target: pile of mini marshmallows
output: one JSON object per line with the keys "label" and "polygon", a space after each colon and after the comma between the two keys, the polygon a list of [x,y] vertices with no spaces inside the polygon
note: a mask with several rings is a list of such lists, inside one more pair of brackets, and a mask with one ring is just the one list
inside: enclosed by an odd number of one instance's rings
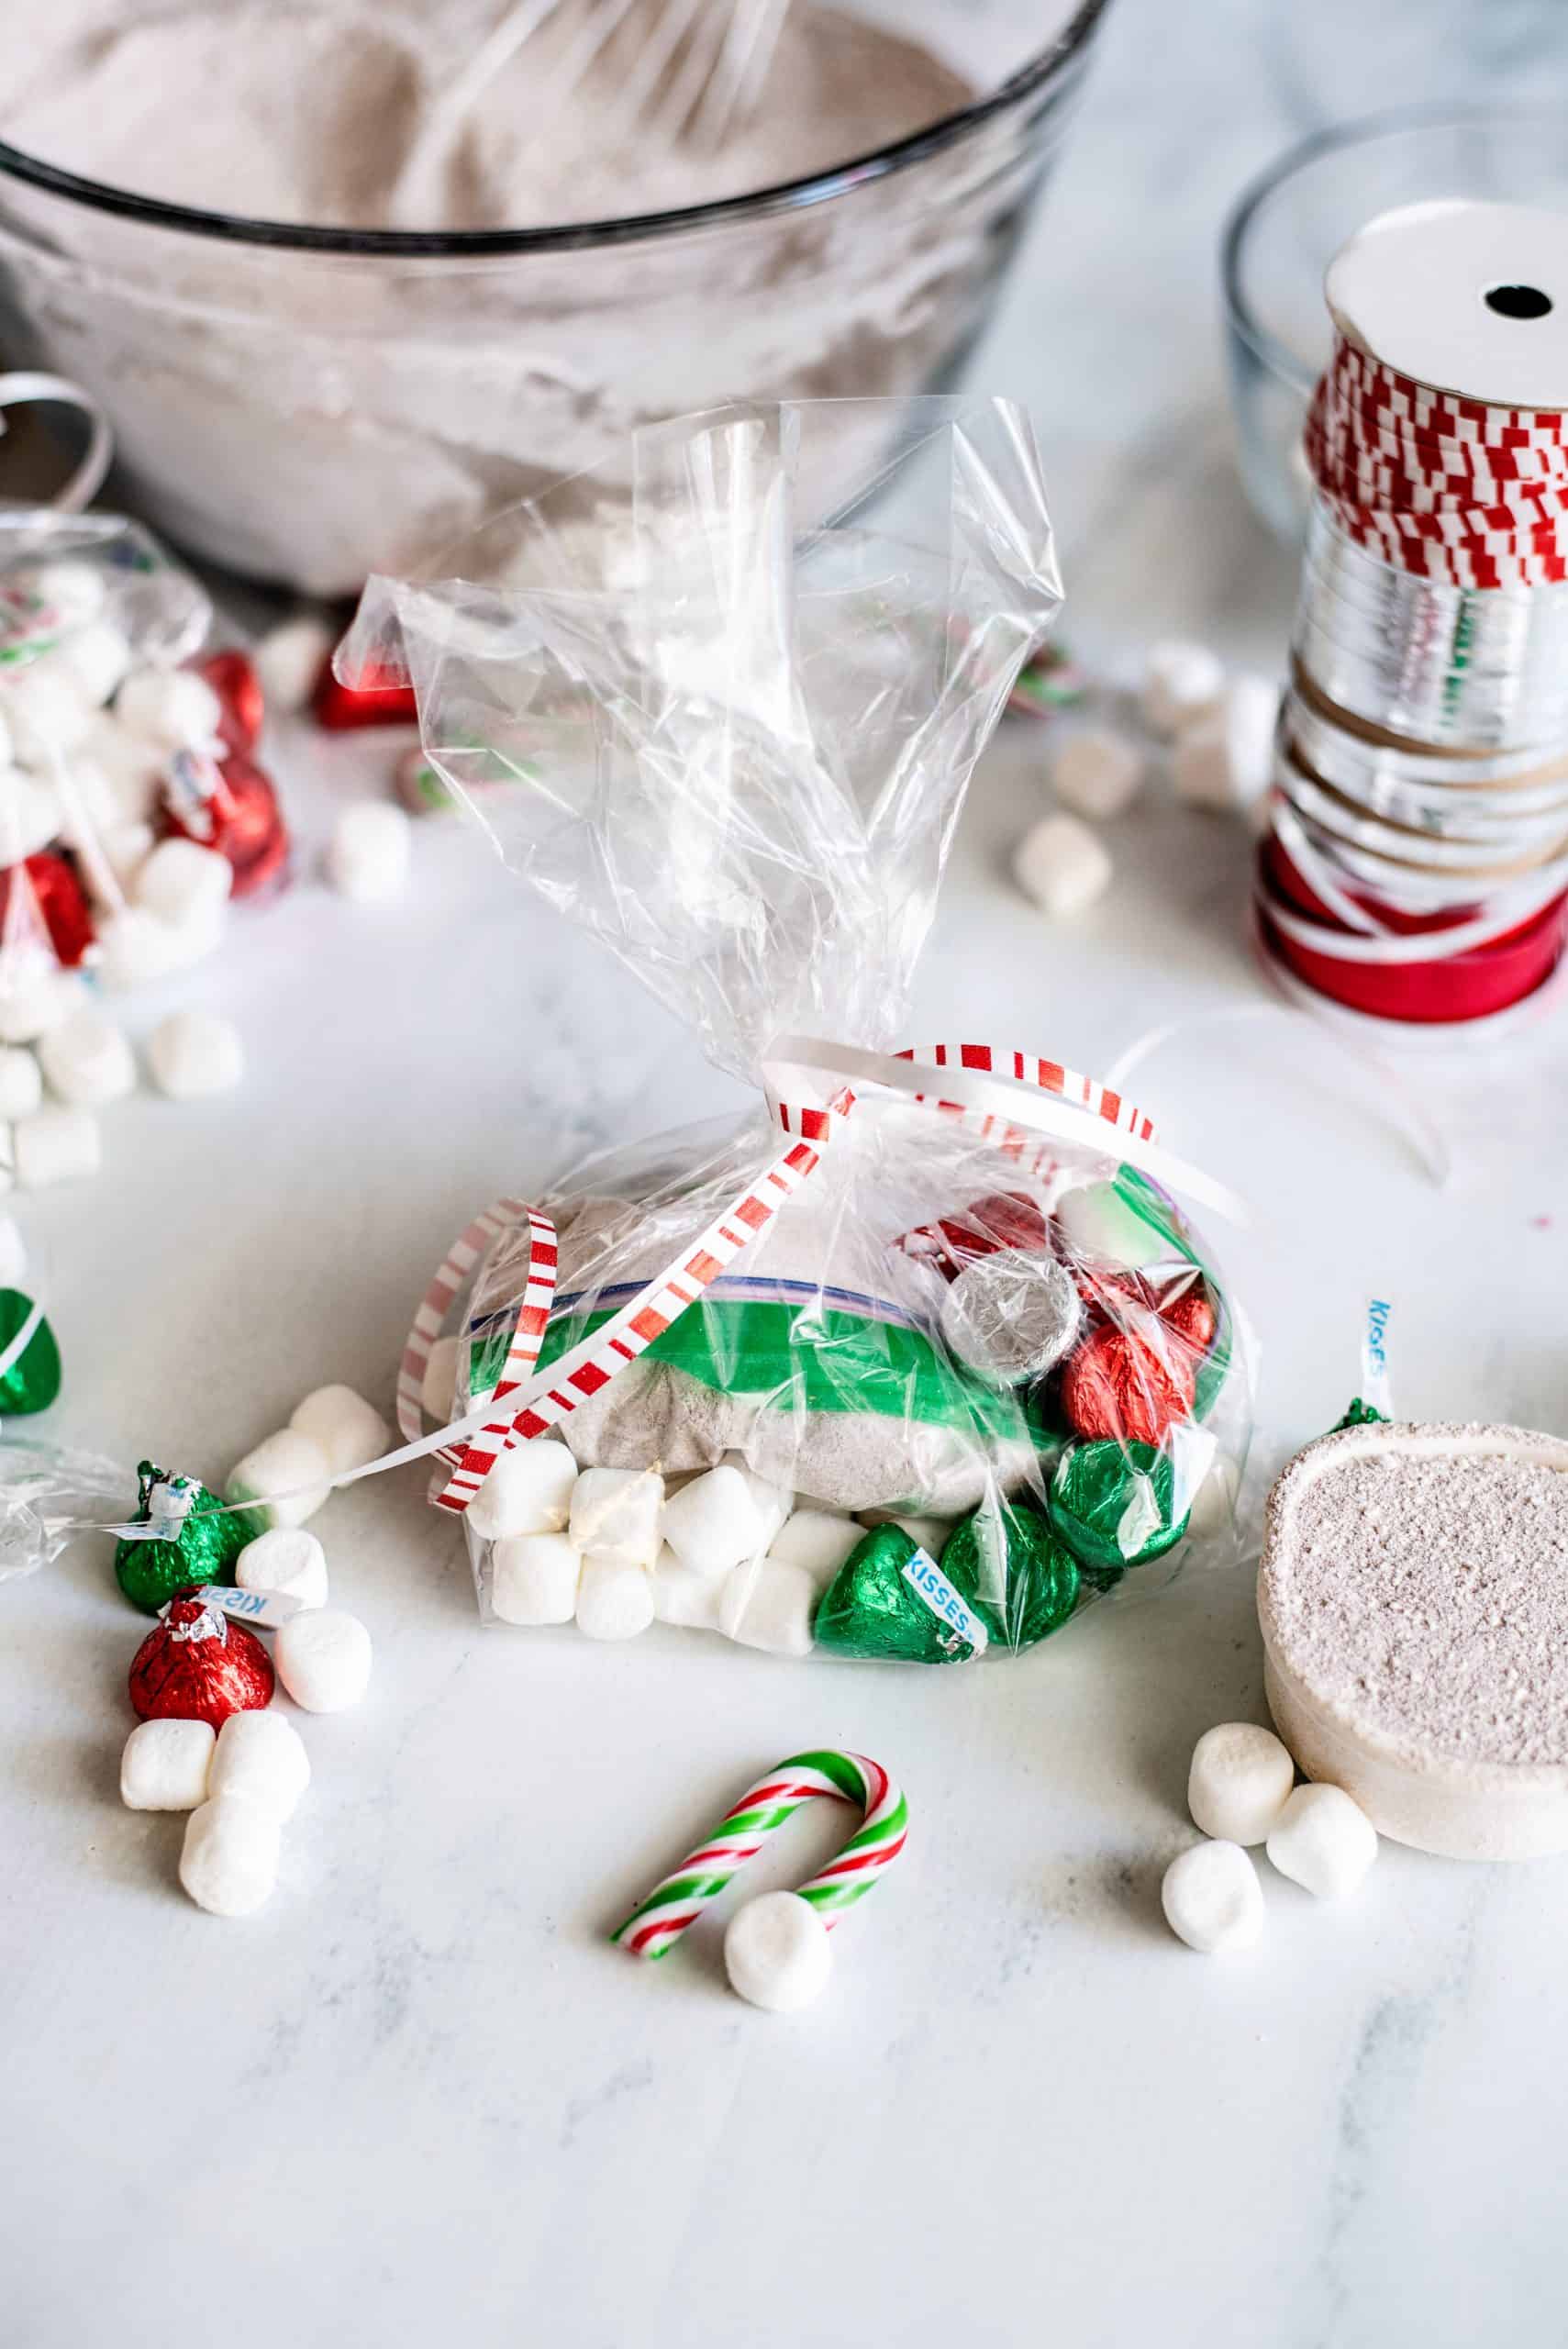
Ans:
{"label": "pile of mini marshmallows", "polygon": [[[130,1095],[138,1082],[136,1055],[124,1028],[97,1008],[86,989],[62,974],[59,1019],[35,1039],[36,1050],[16,1041],[6,1020],[6,998],[0,1000],[0,1188],[15,1181],[30,1189],[94,1174],[103,1163],[99,1110]],[[227,1091],[239,1083],[243,1070],[243,1049],[238,1030],[228,1019],[197,1008],[171,1013],[154,1028],[145,1043],[146,1068],[158,1090],[172,1099],[189,1100]],[[155,850],[151,862],[176,854],[228,864],[195,844],[174,840]]]}
{"label": "pile of mini marshmallows", "polygon": [[573,1622],[591,1639],[616,1640],[635,1636],[655,1622],[717,1631],[740,1643],[780,1655],[803,1656],[813,1647],[812,1623],[822,1590],[866,1531],[857,1521],[825,1510],[792,1508],[793,1495],[758,1476],[737,1456],[668,1486],[660,1473],[596,1467],[581,1470],[564,1443],[546,1439],[515,1446],[499,1459],[466,1513],[474,1533],[490,1542],[490,1605],[499,1620],[530,1627]]}
{"label": "pile of mini marshmallows", "polygon": [[[233,874],[225,857],[181,837],[155,842],[154,822],[171,757],[184,750],[208,751],[218,743],[224,707],[209,683],[191,669],[135,668],[127,637],[104,613],[105,582],[92,563],[68,560],[40,566],[36,589],[69,625],[63,642],[6,677],[0,697],[0,854],[17,864],[85,826],[126,900],[96,923],[95,969],[105,986],[117,989],[182,970],[209,953],[222,934]],[[0,974],[0,1158],[6,1174],[31,1187],[95,1173],[102,1159],[97,1111],[130,1093],[136,1083],[136,1062],[123,1029],[97,1008],[83,976],[10,946],[13,969]],[[148,1041],[147,1062],[154,1085],[172,1098],[190,1098],[224,1090],[239,1080],[243,1050],[231,1024],[208,1013],[189,1012],[164,1019]],[[53,779],[57,760],[68,763],[73,806],[67,807]]]}
{"label": "pile of mini marshmallows", "polygon": [[[1272,778],[1279,690],[1265,678],[1242,673],[1228,676],[1217,655],[1203,645],[1175,640],[1155,644],[1148,656],[1140,699],[1140,713],[1149,735],[1171,746],[1170,767],[1176,796],[1188,805],[1218,812],[1249,812],[1262,805]],[[1110,853],[1092,826],[1124,815],[1143,790],[1151,764],[1151,747],[1120,729],[1097,726],[1077,730],[1064,740],[1051,767],[1058,810],[1031,828],[1015,851],[1012,872],[1021,889],[1053,919],[1082,912],[1101,896],[1113,875]]]}
{"label": "pile of mini marshmallows", "polygon": [[1350,1795],[1332,1784],[1295,1784],[1295,1765],[1287,1749],[1273,1732],[1253,1723],[1227,1723],[1207,1731],[1195,1745],[1189,1776],[1188,1804],[1192,1818],[1207,1840],[1177,1855],[1167,1869],[1162,1885],[1162,1904],[1172,1931],[1189,1947],[1207,1954],[1249,1947],[1260,1938],[1265,1919],[1262,1888],[1248,1847],[1262,1844],[1273,1868],[1320,1898],[1340,1899],[1359,1887],[1378,1854],[1377,1831]]}
{"label": "pile of mini marshmallows", "polygon": [[[274,1634],[273,1663],[277,1680],[296,1707],[317,1714],[343,1711],[362,1700],[372,1677],[372,1642],[364,1624],[349,1611],[329,1606],[326,1551],[302,1520],[324,1501],[330,1478],[379,1455],[390,1432],[373,1407],[350,1388],[337,1384],[315,1390],[300,1403],[288,1427],[246,1455],[228,1482],[232,1497],[248,1499],[267,1528],[240,1552],[234,1575],[238,1588],[293,1603]],[[276,1886],[281,1857],[281,1831],[310,1782],[305,1745],[286,1718],[269,1710],[233,1713],[216,1735],[206,1721],[169,1719],[142,1721],[128,1738],[122,1761],[121,1797],[130,1809],[189,1812],[180,1871],[181,1883],[196,1904],[213,1914],[239,1917],[261,1908]],[[262,1499],[272,1477],[315,1479],[317,1490]]]}
{"label": "pile of mini marshmallows", "polygon": [[[467,1525],[489,1548],[489,1610],[502,1622],[532,1628],[571,1623],[591,1638],[610,1641],[634,1637],[654,1623],[714,1631],[744,1646],[795,1658],[810,1653],[817,1603],[868,1527],[850,1515],[816,1506],[794,1507],[794,1493],[756,1475],[737,1453],[709,1470],[667,1479],[655,1471],[579,1466],[564,1442],[549,1437],[517,1444],[501,1454],[466,1510]],[[451,1355],[433,1349],[425,1402],[432,1416],[447,1417]],[[934,1553],[951,1530],[945,1522],[908,1516],[889,1520]]]}

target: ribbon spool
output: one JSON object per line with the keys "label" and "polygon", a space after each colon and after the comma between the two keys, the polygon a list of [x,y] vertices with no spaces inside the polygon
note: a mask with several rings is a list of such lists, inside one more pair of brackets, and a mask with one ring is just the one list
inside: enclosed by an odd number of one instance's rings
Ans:
{"label": "ribbon spool", "polygon": [[1568,225],[1561,216],[1515,206],[1418,204],[1383,216],[1355,236],[1331,263],[1325,286],[1337,343],[1313,401],[1303,444],[1314,487],[1293,645],[1293,674],[1280,714],[1270,833],[1258,852],[1255,890],[1260,945],[1287,983],[1395,1030],[1462,1031],[1525,1007],[1551,980],[1568,933]]}

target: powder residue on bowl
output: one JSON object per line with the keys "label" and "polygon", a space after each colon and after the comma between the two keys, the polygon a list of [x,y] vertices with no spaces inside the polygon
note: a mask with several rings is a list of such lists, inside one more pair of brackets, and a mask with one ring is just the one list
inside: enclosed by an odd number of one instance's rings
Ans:
{"label": "powder residue on bowl", "polygon": [[1291,1493],[1263,1569],[1273,1632],[1282,1658],[1319,1699],[1369,1731],[1446,1758],[1532,1765],[1568,1763],[1568,1474],[1540,1463],[1496,1453],[1399,1452],[1396,1429],[1386,1448],[1325,1461]]}
{"label": "powder residue on bowl", "polygon": [[[39,49],[0,113],[0,131],[28,154],[140,195],[250,218],[331,227],[489,230],[626,217],[736,196],[828,170],[923,128],[970,103],[973,90],[923,44],[814,0],[792,0],[756,102],[716,141],[680,103],[677,81],[690,50],[677,45],[642,105],[635,103],[639,65],[671,18],[671,0],[640,0],[624,16],[597,0],[561,0],[458,120],[433,169],[417,173],[417,209],[409,211],[401,175],[424,126],[499,6],[449,5],[422,12],[272,6],[272,0],[216,0],[174,11],[137,0],[80,0],[51,37],[40,24]],[[595,11],[615,31],[597,54],[588,49]]]}
{"label": "powder residue on bowl", "polygon": [[[310,10],[299,0],[56,0],[9,62],[0,96],[0,137],[86,179],[238,219],[221,238],[74,196],[0,167],[0,327],[12,362],[68,375],[101,402],[114,429],[120,478],[145,518],[183,547],[241,572],[323,596],[356,595],[371,572],[417,577],[499,510],[571,475],[596,474],[595,499],[628,495],[632,437],[642,425],[731,399],[838,401],[833,449],[822,434],[810,494],[826,512],[876,473],[888,427],[872,404],[945,384],[982,321],[1069,111],[1084,45],[1068,43],[1034,99],[1001,104],[892,169],[846,173],[806,205],[774,206],[759,192],[868,156],[999,91],[1024,58],[1046,59],[1073,0],[865,0],[865,6],[793,0],[756,105],[717,143],[672,106],[638,106],[631,61],[678,0],[635,0],[610,49],[579,77],[562,50],[598,19],[604,0],[566,0],[434,146],[422,133],[507,0],[349,0]],[[628,241],[581,228],[582,244],[417,253],[296,248],[244,230],[258,219],[359,235],[373,228],[529,231],[614,218],[633,224]],[[752,195],[718,223],[681,208]]]}

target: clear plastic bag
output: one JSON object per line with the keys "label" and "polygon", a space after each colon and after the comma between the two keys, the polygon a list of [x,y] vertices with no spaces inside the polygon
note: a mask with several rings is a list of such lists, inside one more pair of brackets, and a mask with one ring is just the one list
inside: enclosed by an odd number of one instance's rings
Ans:
{"label": "clear plastic bag", "polygon": [[162,758],[173,773],[189,753],[172,758],[116,726],[106,705],[132,669],[175,667],[201,648],[212,618],[207,596],[139,524],[109,515],[73,515],[49,508],[0,511],[0,1032],[28,1035],[39,990],[54,985],[59,971],[101,959],[94,940],[104,918],[124,907],[124,858],[148,845],[145,824],[158,796],[152,774]]}
{"label": "clear plastic bag", "polygon": [[[574,482],[500,518],[433,584],[373,581],[339,662],[346,680],[406,674],[417,688],[426,754],[509,865],[609,945],[696,1028],[710,1058],[763,1085],[769,1100],[734,1130],[673,1136],[603,1154],[562,1176],[541,1205],[555,1229],[542,1292],[538,1227],[509,1219],[447,1319],[459,1340],[454,1418],[471,1419],[498,1384],[492,1440],[438,1482],[467,1518],[481,1602],[490,1618],[624,1635],[658,1618],[771,1649],[949,1661],[1034,1643],[1092,1596],[1206,1542],[1223,1555],[1248,1424],[1249,1381],[1222,1280],[1161,1178],[1170,1168],[1137,1111],[1055,1065],[956,1047],[893,1060],[950,837],[973,763],[1060,598],[1043,492],[1027,422],[1006,402],[925,400],[846,419],[838,405],[726,408],[637,436],[631,514],[595,514],[592,483]],[[879,431],[884,460],[867,495],[827,519],[813,502],[834,435]],[[520,1455],[561,1436],[583,1474]]]}

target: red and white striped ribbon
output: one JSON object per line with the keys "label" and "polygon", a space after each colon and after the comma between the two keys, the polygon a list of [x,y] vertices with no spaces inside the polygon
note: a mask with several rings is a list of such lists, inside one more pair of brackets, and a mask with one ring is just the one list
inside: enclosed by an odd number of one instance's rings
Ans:
{"label": "red and white striped ribbon", "polygon": [[1303,443],[1309,469],[1322,497],[1345,535],[1407,573],[1473,589],[1553,584],[1568,579],[1568,427],[1561,411],[1502,408],[1431,391],[1384,364],[1341,337],[1314,395]]}
{"label": "red and white striped ribbon", "polygon": [[[529,1249],[523,1295],[501,1373],[490,1398],[493,1406],[499,1406],[521,1386],[538,1361],[555,1294],[559,1250],[555,1226],[549,1218],[531,1208],[526,1209]],[[502,1411],[465,1444],[451,1475],[433,1497],[436,1505],[460,1510],[480,1487],[500,1453],[517,1441],[510,1411]]]}
{"label": "red and white striped ribbon", "polygon": [[[395,1412],[399,1429],[406,1442],[417,1442],[423,1432],[422,1388],[430,1352],[441,1330],[448,1310],[483,1255],[503,1230],[530,1214],[526,1203],[506,1197],[478,1213],[456,1239],[428,1286],[414,1318],[400,1360],[395,1390]],[[440,1456],[456,1460],[458,1452],[445,1450]]]}
{"label": "red and white striped ribbon", "polygon": [[[455,1473],[436,1497],[437,1504],[458,1515],[464,1511],[503,1448],[513,1441],[531,1441],[566,1418],[663,1334],[772,1219],[784,1202],[818,1165],[819,1149],[802,1140],[793,1144],[664,1272],[650,1282],[606,1322],[552,1365],[543,1391],[531,1386],[526,1403],[516,1413],[491,1423],[463,1451]],[[541,1287],[546,1275],[530,1260],[530,1278]],[[547,1274],[551,1295],[554,1287],[554,1262]]]}

